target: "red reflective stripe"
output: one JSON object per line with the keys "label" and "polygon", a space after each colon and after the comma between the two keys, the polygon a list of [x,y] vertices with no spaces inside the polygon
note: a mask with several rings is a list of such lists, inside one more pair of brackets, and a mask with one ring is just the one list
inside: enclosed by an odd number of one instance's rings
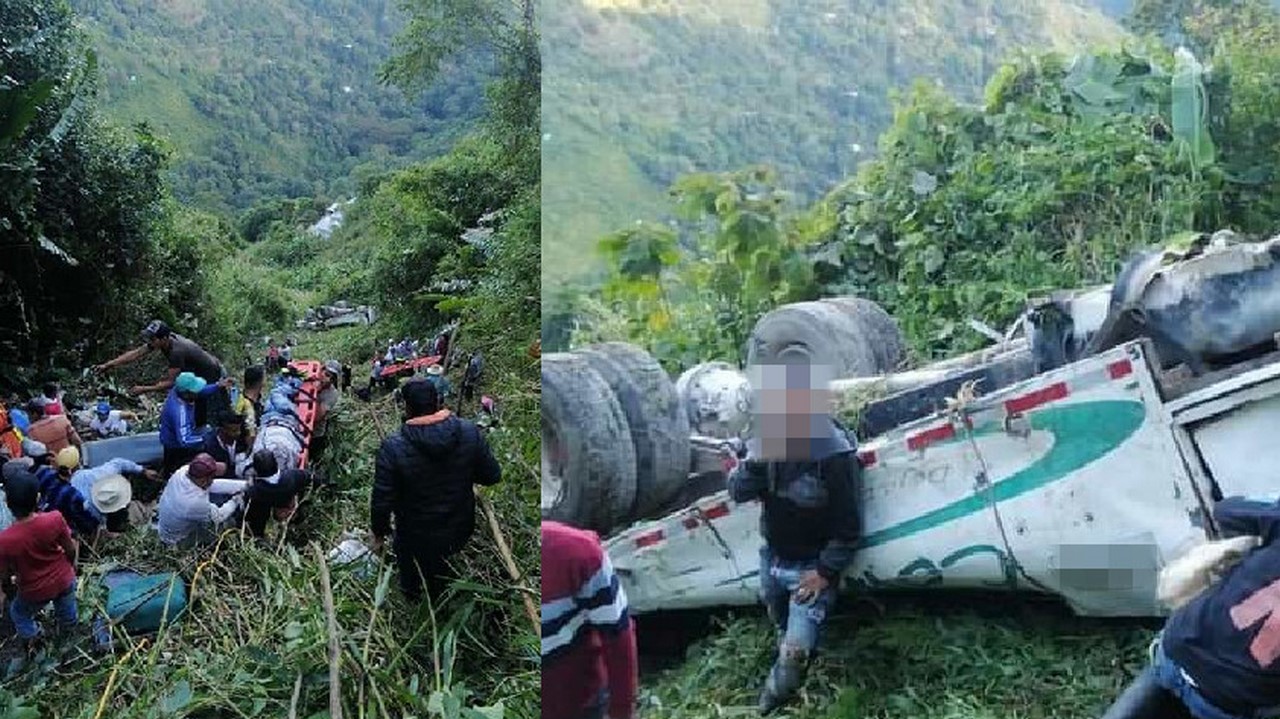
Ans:
{"label": "red reflective stripe", "polygon": [[1050,402],[1066,398],[1069,393],[1068,385],[1062,381],[1028,394],[1008,400],[1004,404],[1006,412],[1012,414],[1021,413]]}
{"label": "red reflective stripe", "polygon": [[925,448],[930,444],[955,437],[955,429],[950,423],[926,430],[908,438],[907,443],[908,450],[913,451]]}
{"label": "red reflective stripe", "polygon": [[728,505],[722,502],[703,511],[704,516],[709,520],[727,516],[730,512]]}
{"label": "red reflective stripe", "polygon": [[869,468],[873,466],[877,463],[877,453],[872,450],[866,450],[858,452],[858,457],[861,463],[864,468]]}
{"label": "red reflective stripe", "polygon": [[1107,372],[1112,381],[1130,375],[1133,370],[1131,361],[1128,359],[1124,359],[1107,365]]}
{"label": "red reflective stripe", "polygon": [[664,539],[664,534],[662,530],[655,530],[637,537],[635,541],[636,548],[642,548],[656,544],[660,542]]}

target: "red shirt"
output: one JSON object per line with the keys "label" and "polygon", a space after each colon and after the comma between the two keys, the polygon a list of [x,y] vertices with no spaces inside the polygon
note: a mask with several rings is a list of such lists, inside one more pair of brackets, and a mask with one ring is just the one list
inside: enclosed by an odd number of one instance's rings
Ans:
{"label": "red shirt", "polygon": [[0,533],[0,568],[7,566],[13,570],[17,577],[18,594],[25,601],[36,603],[52,600],[65,591],[75,578],[72,562],[62,548],[62,542],[71,540],[70,528],[59,511],[34,513],[30,518],[17,521]]}
{"label": "red shirt", "polygon": [[633,716],[637,684],[637,651],[632,620],[628,614],[625,595],[595,533],[576,529],[560,523],[545,521],[541,524],[542,560],[542,688],[541,699],[542,719],[566,719],[581,716],[597,705],[603,693],[609,694],[607,716],[618,719],[628,719]]}

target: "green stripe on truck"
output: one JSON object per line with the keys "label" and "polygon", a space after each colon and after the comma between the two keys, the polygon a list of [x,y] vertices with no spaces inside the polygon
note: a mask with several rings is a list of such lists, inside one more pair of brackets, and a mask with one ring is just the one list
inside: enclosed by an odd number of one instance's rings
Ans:
{"label": "green stripe on truck", "polygon": [[[1050,432],[1055,437],[1051,450],[1033,464],[1003,479],[994,480],[993,493],[997,503],[1020,496],[1055,482],[1110,453],[1133,435],[1144,423],[1146,411],[1143,403],[1127,400],[1106,400],[1043,408],[1028,415],[1032,429]],[[980,490],[974,494],[917,517],[866,535],[858,545],[863,548],[876,546],[919,533],[978,512],[987,507],[987,490]],[[1004,430],[997,425],[975,432],[975,438]]]}

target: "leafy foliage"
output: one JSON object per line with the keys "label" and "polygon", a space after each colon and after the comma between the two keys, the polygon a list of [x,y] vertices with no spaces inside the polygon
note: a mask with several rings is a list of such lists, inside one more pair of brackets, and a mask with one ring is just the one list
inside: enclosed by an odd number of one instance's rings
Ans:
{"label": "leafy foliage", "polygon": [[817,199],[874,153],[876,137],[892,123],[891,91],[926,76],[963,101],[975,101],[998,62],[1016,48],[1077,47],[1120,39],[1121,31],[1112,21],[1073,2],[1006,3],[987,0],[879,0],[852,5],[844,0],[647,0],[545,0],[542,11],[545,24],[544,60],[552,70],[544,81],[548,232],[548,282],[583,278],[597,237],[636,221],[665,219],[663,190],[683,175],[767,164],[777,169],[784,188],[796,193],[802,202]]}

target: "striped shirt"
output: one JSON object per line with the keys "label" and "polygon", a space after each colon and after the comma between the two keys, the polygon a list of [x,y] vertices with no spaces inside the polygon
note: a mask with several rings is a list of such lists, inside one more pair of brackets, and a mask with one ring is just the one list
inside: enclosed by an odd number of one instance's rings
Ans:
{"label": "striped shirt", "polygon": [[36,473],[39,484],[39,496],[38,509],[43,512],[58,511],[74,531],[81,536],[91,535],[98,529],[100,521],[87,507],[87,501],[82,493],[69,482],[61,479],[56,469],[49,467],[41,467]]}
{"label": "striped shirt", "polygon": [[542,719],[566,719],[605,714],[603,702],[607,701],[607,715],[614,719],[628,719],[633,713],[637,680],[636,640],[623,589],[595,533],[554,522],[542,522],[542,603],[541,607],[542,705]]}

